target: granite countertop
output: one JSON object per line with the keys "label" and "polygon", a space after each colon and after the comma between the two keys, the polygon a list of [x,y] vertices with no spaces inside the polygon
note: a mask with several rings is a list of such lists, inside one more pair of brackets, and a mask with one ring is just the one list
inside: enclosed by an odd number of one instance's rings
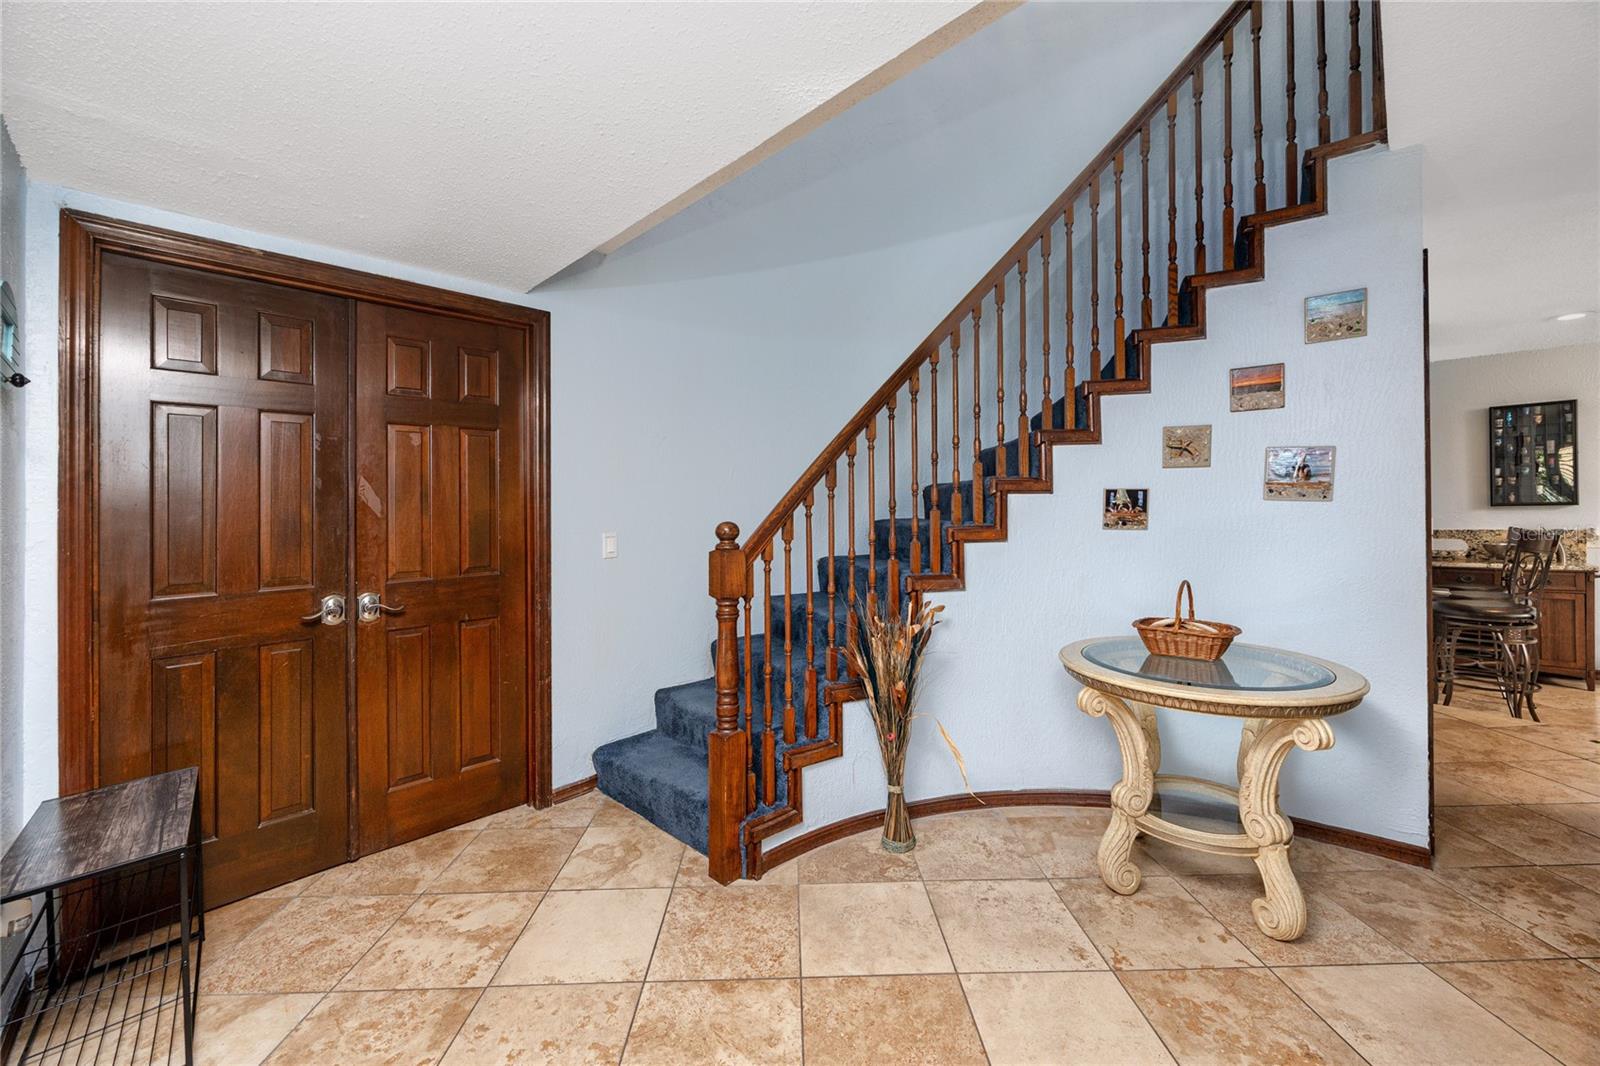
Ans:
{"label": "granite countertop", "polygon": [[[1433,556],[1432,565],[1437,565],[1476,569],[1500,569],[1504,565],[1502,561],[1469,560],[1461,558]],[[1585,563],[1567,563],[1569,564],[1551,566],[1553,571],[1564,572],[1596,572],[1597,566]]]}

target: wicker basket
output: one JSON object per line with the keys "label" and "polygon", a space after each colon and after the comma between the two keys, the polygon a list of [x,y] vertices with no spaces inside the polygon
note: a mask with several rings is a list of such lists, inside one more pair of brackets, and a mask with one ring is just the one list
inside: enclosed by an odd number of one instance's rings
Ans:
{"label": "wicker basket", "polygon": [[[1215,662],[1223,655],[1231,643],[1242,631],[1239,627],[1219,621],[1195,620],[1193,591],[1189,581],[1185,580],[1180,583],[1171,619],[1153,616],[1136,620],[1133,625],[1148,650],[1153,654]],[[1188,593],[1188,619],[1180,617],[1185,592]],[[1183,627],[1191,624],[1208,627],[1210,631]]]}

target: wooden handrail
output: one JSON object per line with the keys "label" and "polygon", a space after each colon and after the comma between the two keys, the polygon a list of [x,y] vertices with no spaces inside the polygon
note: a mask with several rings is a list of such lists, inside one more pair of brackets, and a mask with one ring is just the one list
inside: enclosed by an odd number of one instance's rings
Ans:
{"label": "wooden handrail", "polygon": [[1112,161],[1122,145],[1131,139],[1147,121],[1165,109],[1168,96],[1187,79],[1221,41],[1225,33],[1261,0],[1235,0],[1160,86],[1039,217],[880,386],[810,464],[763,521],[743,541],[746,557],[779,534],[786,518],[820,481],[827,468],[842,456],[846,445],[861,433],[937,347],[995,287],[1009,270],[1040,240],[1043,233]]}

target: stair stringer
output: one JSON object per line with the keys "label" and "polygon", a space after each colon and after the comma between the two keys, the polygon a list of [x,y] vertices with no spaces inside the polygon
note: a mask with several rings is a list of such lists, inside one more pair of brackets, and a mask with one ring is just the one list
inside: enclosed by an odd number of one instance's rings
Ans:
{"label": "stair stringer", "polygon": [[[1153,346],[1206,338],[1206,294],[1212,289],[1260,281],[1266,277],[1266,231],[1270,228],[1325,215],[1328,207],[1327,174],[1329,160],[1387,142],[1386,130],[1379,129],[1306,150],[1303,187],[1312,193],[1298,204],[1243,216],[1237,237],[1247,250],[1245,266],[1193,275],[1185,279],[1181,290],[1191,295],[1192,322],[1135,329],[1130,333],[1138,376],[1079,383],[1088,400],[1087,429],[1034,429],[1031,444],[1039,450],[1039,476],[995,477],[995,519],[992,523],[951,526],[946,532],[951,551],[949,572],[907,575],[903,581],[911,593],[958,591],[966,587],[963,544],[970,542],[1005,542],[1008,536],[1008,499],[1013,494],[1053,493],[1053,445],[1097,445],[1101,439],[1101,396],[1151,392],[1151,357]],[[865,697],[863,688],[857,680],[826,685],[821,698],[830,722],[826,738],[789,748],[781,758],[787,786],[785,805],[742,822],[741,837],[746,877],[758,879],[766,872],[763,842],[779,833],[804,823],[803,768],[842,756],[842,705]]]}

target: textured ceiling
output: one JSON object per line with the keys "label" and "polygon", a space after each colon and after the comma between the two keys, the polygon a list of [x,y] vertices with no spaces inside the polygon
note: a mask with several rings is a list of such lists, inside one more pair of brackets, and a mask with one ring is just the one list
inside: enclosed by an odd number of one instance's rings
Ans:
{"label": "textured ceiling", "polygon": [[[1425,240],[1430,249],[1431,345],[1434,358],[1454,358],[1600,341],[1600,4],[1589,2],[1395,3],[1382,8],[1391,147],[1423,144],[1425,155]],[[1586,319],[1561,324],[1555,315],[1589,311]]]}
{"label": "textured ceiling", "polygon": [[384,257],[521,291],[591,251],[637,232],[835,111],[1007,10],[971,2],[699,3],[56,4],[8,1],[4,7],[2,110],[31,178],[248,228]]}

